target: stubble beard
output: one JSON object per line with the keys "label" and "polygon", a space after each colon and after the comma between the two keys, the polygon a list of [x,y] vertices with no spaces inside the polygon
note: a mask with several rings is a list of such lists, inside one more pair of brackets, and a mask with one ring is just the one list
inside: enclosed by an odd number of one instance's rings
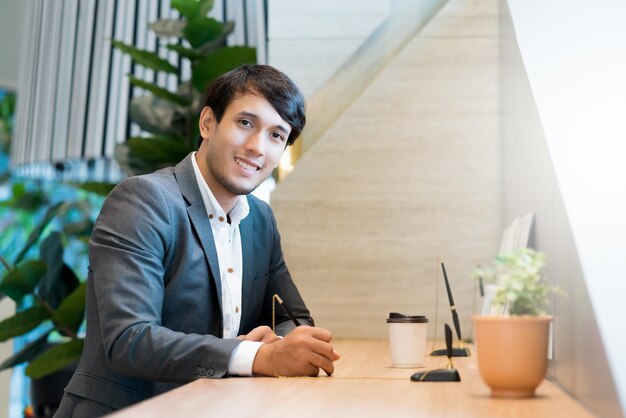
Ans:
{"label": "stubble beard", "polygon": [[257,188],[265,179],[260,180],[254,185],[250,187],[240,186],[230,179],[229,179],[227,175],[220,171],[216,170],[211,170],[214,178],[221,186],[229,192],[235,195],[245,195],[249,194]]}

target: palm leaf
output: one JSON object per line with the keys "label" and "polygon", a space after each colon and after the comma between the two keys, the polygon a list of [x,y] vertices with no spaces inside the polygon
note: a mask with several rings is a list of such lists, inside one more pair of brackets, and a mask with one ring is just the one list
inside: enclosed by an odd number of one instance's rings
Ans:
{"label": "palm leaf", "polygon": [[82,353],[84,345],[84,340],[73,340],[63,344],[54,346],[37,357],[30,363],[25,372],[28,377],[35,378],[40,378],[54,372],[79,359]]}
{"label": "palm leaf", "polygon": [[30,331],[36,327],[51,316],[48,310],[41,306],[34,306],[23,311],[17,313],[13,316],[6,319],[0,322],[0,343],[14,337],[22,335]]}
{"label": "palm leaf", "polygon": [[145,50],[141,50],[133,46],[125,44],[116,40],[111,40],[112,45],[124,53],[128,54],[135,62],[147,68],[172,74],[178,74],[178,68],[173,65],[169,62],[161,58],[155,53]]}
{"label": "palm leaf", "polygon": [[238,47],[226,47],[218,50],[195,64],[192,69],[192,81],[195,88],[201,91],[215,78],[243,64],[256,62],[256,50],[253,48],[237,46]]}
{"label": "palm leaf", "polygon": [[86,282],[83,282],[65,299],[54,313],[52,317],[55,322],[74,331],[77,331],[81,324],[84,318],[86,299]]}
{"label": "palm leaf", "polygon": [[20,303],[25,295],[32,293],[46,272],[47,267],[45,262],[38,260],[29,260],[7,274],[0,283],[0,291],[8,296],[17,303]]}
{"label": "palm leaf", "polygon": [[3,362],[0,366],[0,371],[7,369],[25,362],[29,362],[36,357],[46,348],[47,344],[47,340],[48,336],[51,331],[49,329],[45,334],[41,336],[37,339],[28,344],[18,352]]}
{"label": "palm leaf", "polygon": [[181,106],[188,106],[190,103],[189,99],[177,95],[163,88],[150,83],[135,77],[129,74],[129,80],[133,85],[144,89],[151,92],[156,96],[163,99],[177,104]]}

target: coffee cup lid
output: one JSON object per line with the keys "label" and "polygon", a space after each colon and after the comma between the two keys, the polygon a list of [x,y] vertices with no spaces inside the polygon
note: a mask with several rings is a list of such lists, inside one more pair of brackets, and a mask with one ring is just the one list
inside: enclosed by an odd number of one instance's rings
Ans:
{"label": "coffee cup lid", "polygon": [[428,319],[423,315],[411,315],[403,314],[396,312],[391,312],[386,322],[389,323],[428,323]]}

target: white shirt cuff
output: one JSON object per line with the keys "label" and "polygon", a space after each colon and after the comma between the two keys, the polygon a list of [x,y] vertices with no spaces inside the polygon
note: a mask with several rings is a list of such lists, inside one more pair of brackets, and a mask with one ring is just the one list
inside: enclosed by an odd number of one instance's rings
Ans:
{"label": "white shirt cuff", "polygon": [[252,376],[252,368],[254,360],[259,349],[263,342],[247,341],[242,341],[234,350],[231,355],[228,366],[228,375],[248,376]]}

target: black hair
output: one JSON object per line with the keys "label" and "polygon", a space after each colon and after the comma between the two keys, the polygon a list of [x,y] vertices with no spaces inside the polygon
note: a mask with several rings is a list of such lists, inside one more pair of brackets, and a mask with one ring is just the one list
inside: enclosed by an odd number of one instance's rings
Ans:
{"label": "black hair", "polygon": [[[246,64],[229,71],[213,81],[206,89],[204,95],[204,106],[210,107],[217,122],[220,122],[228,105],[236,98],[248,94],[254,94],[265,98],[272,106],[280,116],[284,120],[290,125],[291,131],[286,144],[291,146],[299,136],[306,124],[305,107],[305,101],[301,92],[292,80],[285,74],[273,67],[267,65],[253,64]],[[198,146],[202,140],[200,136]]]}

